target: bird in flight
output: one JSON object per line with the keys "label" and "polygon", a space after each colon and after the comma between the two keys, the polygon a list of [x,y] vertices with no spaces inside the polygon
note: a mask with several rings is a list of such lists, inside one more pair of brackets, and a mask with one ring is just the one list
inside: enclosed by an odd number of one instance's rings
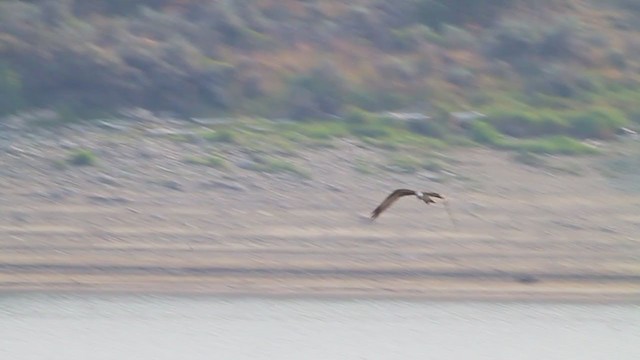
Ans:
{"label": "bird in flight", "polygon": [[374,220],[384,211],[388,208],[396,201],[401,197],[406,196],[414,195],[420,200],[424,201],[428,205],[435,202],[432,198],[437,198],[445,200],[445,205],[451,219],[452,223],[456,226],[456,224],[447,205],[447,203],[443,196],[437,193],[433,192],[425,192],[417,191],[406,189],[397,189],[387,196],[379,206],[374,209],[371,215],[371,219]]}

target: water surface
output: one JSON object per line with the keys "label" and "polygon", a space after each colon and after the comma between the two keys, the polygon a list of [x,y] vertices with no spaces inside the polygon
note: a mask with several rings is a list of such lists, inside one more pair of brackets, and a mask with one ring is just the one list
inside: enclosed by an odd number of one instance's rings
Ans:
{"label": "water surface", "polygon": [[0,296],[0,360],[102,360],[227,359],[231,360],[292,359],[432,359],[543,360],[640,359],[640,307],[636,305],[614,305],[530,303],[461,303],[376,300],[285,300],[238,298],[35,295]]}

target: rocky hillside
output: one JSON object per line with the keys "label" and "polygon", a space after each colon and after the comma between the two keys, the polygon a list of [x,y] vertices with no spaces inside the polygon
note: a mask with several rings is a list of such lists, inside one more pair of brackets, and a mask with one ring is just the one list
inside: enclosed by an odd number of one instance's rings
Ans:
{"label": "rocky hillside", "polygon": [[442,120],[448,112],[475,108],[489,115],[487,125],[507,136],[568,135],[582,137],[610,137],[614,130],[640,118],[636,104],[640,101],[638,15],[637,1],[550,0],[531,2],[514,0],[454,1],[419,0],[297,1],[206,1],[166,0],[112,1],[101,0],[0,1],[0,115],[30,108],[56,109],[63,117],[86,117],[127,107],[169,111],[181,115],[225,114],[301,119],[324,119],[355,111],[420,110]]}

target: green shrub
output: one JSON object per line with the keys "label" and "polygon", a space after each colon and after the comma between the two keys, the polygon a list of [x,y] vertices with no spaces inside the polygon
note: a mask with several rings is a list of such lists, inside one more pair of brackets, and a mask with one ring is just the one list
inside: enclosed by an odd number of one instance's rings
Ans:
{"label": "green shrub", "polygon": [[453,84],[460,86],[472,86],[476,80],[476,76],[474,74],[471,70],[461,66],[457,65],[451,65],[446,69],[445,76],[446,79]]}
{"label": "green shrub", "polygon": [[482,24],[490,24],[506,9],[517,1],[511,0],[418,0],[411,3],[416,6],[410,11],[419,21],[431,27],[439,30],[448,24],[457,24],[461,25],[470,22]]}
{"label": "green shrub", "polygon": [[558,173],[560,173],[577,176],[584,174],[582,168],[574,164],[555,165],[548,162],[546,157],[541,156],[537,154],[520,150],[511,158],[515,161],[532,167],[544,169],[548,171],[552,171]]}
{"label": "green shrub", "polygon": [[486,121],[492,125],[500,132],[510,136],[519,137],[533,137],[545,135],[563,133],[568,127],[568,122],[562,117],[552,112],[537,112],[513,109],[514,110],[500,110],[489,112]]}
{"label": "green shrub", "polygon": [[563,64],[553,64],[540,67],[539,71],[535,72],[528,81],[528,88],[529,92],[539,92],[543,94],[555,97],[568,98],[578,98],[586,96],[589,92],[593,92],[597,90],[599,86],[598,82],[595,80],[584,71],[576,67]]}
{"label": "green shrub", "polygon": [[583,143],[575,139],[564,136],[553,136],[543,138],[522,140],[518,139],[504,139],[495,145],[499,148],[542,154],[582,155],[593,154],[598,152],[597,148]]}
{"label": "green shrub", "polygon": [[393,155],[388,160],[387,167],[396,171],[407,173],[414,173],[422,169],[437,173],[441,172],[445,166],[443,162],[439,160],[430,158],[424,159],[412,156],[400,155]]}
{"label": "green shrub", "polygon": [[327,140],[348,135],[348,131],[344,124],[337,122],[308,122],[285,126],[282,132],[283,135],[288,138],[294,140],[296,139],[303,140],[299,137],[307,137],[316,140]]}
{"label": "green shrub", "polygon": [[23,106],[22,87],[22,82],[19,74],[6,64],[0,61],[0,115],[8,114],[17,111]]}
{"label": "green shrub", "polygon": [[254,164],[251,168],[255,171],[270,173],[287,173],[295,175],[305,179],[310,179],[311,175],[308,171],[297,166],[293,163],[289,161],[281,159],[270,157],[254,157]]}
{"label": "green shrub", "polygon": [[394,91],[385,87],[370,86],[370,87],[357,88],[349,93],[349,103],[370,111],[387,111],[388,109],[401,108],[408,105],[413,100],[413,96],[408,96],[398,91]]}
{"label": "green shrub", "polygon": [[377,139],[389,136],[392,132],[393,120],[355,108],[351,108],[345,119],[349,133],[360,138],[372,138]]}
{"label": "green shrub", "polygon": [[290,109],[290,114],[291,118],[299,120],[324,117],[328,114],[333,115],[340,113],[344,105],[344,98],[348,91],[346,81],[336,67],[332,63],[328,63],[321,66],[316,67],[305,73],[293,77],[289,86],[286,106]]}
{"label": "green shrub", "polygon": [[636,12],[640,11],[640,1],[636,0],[614,0],[606,2],[608,3],[612,3],[619,7],[622,7],[623,9],[631,11]]}
{"label": "green shrub", "polygon": [[381,124],[367,124],[363,125],[354,125],[349,127],[349,130],[352,135],[363,138],[370,138],[379,139],[388,136],[392,133],[389,128]]}
{"label": "green shrub", "polygon": [[422,24],[414,24],[402,28],[392,30],[391,35],[397,48],[400,50],[415,50],[419,44],[426,42],[442,43],[442,36],[430,28]]}
{"label": "green shrub", "polygon": [[[610,50],[606,55],[607,61],[613,66],[619,69],[625,69],[628,65],[628,60],[626,57],[625,53],[619,50]],[[637,3],[640,4],[640,2]]]}
{"label": "green shrub", "polygon": [[438,138],[444,138],[447,132],[444,126],[437,122],[432,119],[412,119],[407,122],[407,127],[411,132],[431,137]]}
{"label": "green shrub", "polygon": [[485,48],[489,54],[515,64],[525,61],[532,56],[540,56],[550,58],[579,57],[579,47],[575,46],[575,41],[580,35],[580,24],[571,19],[561,18],[556,18],[543,23],[537,20],[528,20],[528,21],[508,19],[501,22],[490,31],[485,42]]}
{"label": "green shrub", "polygon": [[354,163],[353,168],[356,172],[358,172],[362,174],[369,175],[376,173],[375,168],[374,166],[369,163],[369,162],[362,159],[356,159]]}
{"label": "green shrub", "polygon": [[473,34],[461,28],[455,26],[449,25],[444,25],[442,29],[442,35],[443,45],[450,48],[462,48],[467,49],[472,48],[475,44],[476,40]]}
{"label": "green shrub", "polygon": [[627,126],[629,122],[625,114],[611,108],[601,107],[581,112],[569,117],[570,131],[572,135],[585,138],[594,138],[607,139],[612,138],[620,127]]}
{"label": "green shrub", "polygon": [[233,143],[237,143],[237,137],[235,133],[230,130],[226,129],[219,130],[213,130],[202,133],[202,138],[208,141],[214,142]]}
{"label": "green shrub", "polygon": [[354,106],[348,106],[345,112],[344,120],[347,124],[354,125],[372,124],[376,122],[377,116],[373,114]]}
{"label": "green shrub", "polygon": [[640,109],[638,109],[630,111],[628,117],[630,121],[637,125],[640,125]]}
{"label": "green shrub", "polygon": [[445,168],[445,164],[442,160],[436,159],[429,159],[427,160],[422,162],[421,167],[426,170],[437,173],[442,172]]}
{"label": "green shrub", "polygon": [[490,145],[496,148],[536,153],[577,155],[584,154],[593,154],[599,151],[595,148],[570,137],[559,135],[526,139],[521,139],[506,137],[489,124],[483,121],[479,121],[472,124],[470,130],[472,139],[480,143]]}
{"label": "green shrub", "polygon": [[188,157],[184,160],[187,162],[193,164],[206,166],[218,169],[223,169],[227,168],[227,161],[223,158],[219,156],[213,155],[202,157]]}
{"label": "green shrub", "polygon": [[320,140],[326,140],[331,139],[335,137],[340,137],[346,135],[346,131],[343,127],[334,125],[329,125],[319,124],[304,130],[303,134],[313,139]]}
{"label": "green shrub", "polygon": [[97,162],[97,157],[91,150],[85,149],[80,149],[75,151],[74,151],[68,156],[67,161],[69,164],[77,166],[94,166]]}
{"label": "green shrub", "polygon": [[472,139],[480,143],[485,144],[492,145],[496,145],[503,141],[504,136],[488,123],[483,121],[476,121],[471,124],[470,131]]}
{"label": "green shrub", "polygon": [[291,156],[295,155],[298,148],[295,141],[293,139],[284,137],[276,136],[270,136],[266,137],[262,137],[262,140],[265,144],[266,150],[274,153],[284,155]]}
{"label": "green shrub", "polygon": [[414,173],[420,169],[422,164],[420,160],[414,157],[410,156],[403,156],[397,155],[389,159],[387,166],[390,169],[401,172],[406,173]]}

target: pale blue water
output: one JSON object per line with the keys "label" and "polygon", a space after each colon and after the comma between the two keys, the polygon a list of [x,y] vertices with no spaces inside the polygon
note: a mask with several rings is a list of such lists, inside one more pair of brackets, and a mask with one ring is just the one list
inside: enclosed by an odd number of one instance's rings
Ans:
{"label": "pale blue water", "polygon": [[109,360],[219,359],[223,360],[296,359],[304,360],[319,359],[391,359],[556,360],[640,360],[640,307],[636,305],[601,305],[509,303],[463,303],[379,301],[279,300],[223,298],[79,296],[26,295],[0,297],[0,360]]}

